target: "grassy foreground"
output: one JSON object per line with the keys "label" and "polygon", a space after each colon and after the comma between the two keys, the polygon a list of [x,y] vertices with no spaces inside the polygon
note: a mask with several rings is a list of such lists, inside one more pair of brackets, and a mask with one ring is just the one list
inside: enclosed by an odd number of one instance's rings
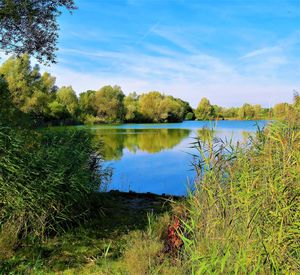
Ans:
{"label": "grassy foreground", "polygon": [[[196,157],[195,168],[199,176],[195,189],[183,203],[173,203],[168,232],[169,253],[164,254],[163,260],[155,261],[161,255],[158,249],[154,258],[145,265],[143,270],[133,270],[132,274],[190,274],[300,274],[300,134],[298,122],[273,123],[266,130],[257,132],[256,137],[250,138],[246,146],[234,145],[210,137],[196,142],[199,153]],[[170,263],[176,271],[163,268]],[[156,239],[152,237],[146,237],[145,244]],[[156,236],[163,240],[161,233],[157,231]],[[138,244],[130,249],[133,251],[142,244]]]}
{"label": "grassy foreground", "polygon": [[[125,261],[122,256],[131,243],[139,241],[142,243],[143,235],[148,235],[147,228],[153,220],[155,216],[159,215],[169,217],[165,215],[170,209],[170,198],[149,194],[124,193],[112,191],[108,193],[95,193],[93,199],[93,213],[88,220],[80,225],[75,226],[56,236],[51,237],[44,241],[37,244],[24,243],[16,252],[14,256],[0,264],[1,273],[20,274],[18,273],[34,274],[38,273],[81,274],[128,274],[133,266],[139,264],[130,256]],[[143,257],[140,253],[135,256]]]}
{"label": "grassy foreground", "polygon": [[262,131],[258,131],[255,137],[250,137],[246,145],[235,145],[213,138],[208,130],[206,136],[194,143],[198,151],[194,164],[198,177],[195,188],[186,199],[169,201],[157,196],[150,195],[125,194],[116,192],[95,194],[89,197],[89,212],[88,219],[81,223],[69,223],[60,234],[49,235],[40,242],[23,241],[10,257],[1,262],[0,269],[3,273],[21,273],[44,274],[50,273],[67,274],[289,274],[300,274],[300,141],[299,120],[292,122],[274,123]]}

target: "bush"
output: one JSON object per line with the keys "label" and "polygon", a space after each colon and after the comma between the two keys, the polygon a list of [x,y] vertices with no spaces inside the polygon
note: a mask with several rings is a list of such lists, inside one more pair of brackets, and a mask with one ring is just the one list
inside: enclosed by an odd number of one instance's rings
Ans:
{"label": "bush", "polygon": [[[0,244],[0,251],[5,246],[3,242],[10,243],[12,248],[18,241],[30,235],[31,239],[42,238],[51,232],[55,232],[67,223],[76,221],[88,212],[89,195],[94,191],[98,190],[101,183],[101,171],[99,167],[100,156],[95,153],[96,149],[92,146],[90,134],[82,131],[70,132],[72,131],[56,132],[47,131],[37,132],[29,130],[18,130],[1,126],[0,131]],[[11,231],[14,227],[16,232],[8,233],[12,237],[8,240],[7,228]]]}
{"label": "bush", "polygon": [[194,113],[190,112],[189,111],[186,115],[185,120],[194,120],[195,118],[195,117]]}

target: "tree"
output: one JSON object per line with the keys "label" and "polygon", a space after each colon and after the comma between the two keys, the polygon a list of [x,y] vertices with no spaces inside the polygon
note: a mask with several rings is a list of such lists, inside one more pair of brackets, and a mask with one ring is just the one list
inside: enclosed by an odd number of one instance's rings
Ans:
{"label": "tree", "polygon": [[76,94],[72,87],[70,86],[67,87],[63,86],[57,92],[57,102],[63,105],[73,119],[76,118],[79,109],[78,100]]}
{"label": "tree", "polygon": [[208,99],[204,97],[205,98],[202,98],[196,110],[195,111],[196,119],[199,120],[207,120],[214,119],[215,117],[214,111],[213,107]]}
{"label": "tree", "polygon": [[82,114],[81,114],[84,119],[85,115],[89,115],[96,116],[95,96],[96,91],[90,90],[87,91],[83,93],[80,93],[79,98],[79,107]]}
{"label": "tree", "polygon": [[56,100],[52,102],[48,104],[48,106],[50,110],[50,115],[52,118],[60,120],[63,119],[67,118],[69,115],[67,111],[65,106],[57,101]]}
{"label": "tree", "polygon": [[123,92],[119,86],[105,86],[95,93],[95,98],[96,114],[99,120],[99,121],[113,123],[118,122],[122,122],[124,119],[124,106],[123,101],[125,96]]}
{"label": "tree", "polygon": [[220,106],[216,105],[213,105],[213,111],[215,118],[223,120],[224,118],[224,108]]}
{"label": "tree", "polygon": [[294,91],[293,98],[293,105],[296,110],[300,111],[300,96],[298,92],[296,91]]}
{"label": "tree", "polygon": [[286,103],[278,103],[280,104],[276,104],[273,109],[273,113],[276,119],[286,119],[289,115],[291,111],[292,108],[290,104]]}
{"label": "tree", "polygon": [[160,103],[159,108],[159,121],[162,122],[175,122],[182,121],[183,119],[183,114],[182,105],[176,100],[172,97],[170,96],[166,96],[168,97],[164,97]]}
{"label": "tree", "polygon": [[138,95],[134,92],[132,93],[131,93],[127,96],[126,96],[124,100],[125,114],[125,120],[128,122],[132,122],[137,121],[141,119],[141,116],[139,112],[139,108]]}
{"label": "tree", "polygon": [[238,116],[239,108],[237,107],[229,107],[231,108],[226,108],[223,110],[224,118],[238,118]]}
{"label": "tree", "polygon": [[239,113],[239,118],[242,119],[253,119],[255,114],[254,108],[250,104],[246,103],[239,109],[238,115]]}
{"label": "tree", "polygon": [[195,117],[193,108],[191,107],[189,103],[185,101],[178,98],[171,97],[171,98],[179,103],[181,107],[180,117],[180,121],[185,120],[193,120]]}
{"label": "tree", "polygon": [[28,55],[24,55],[18,58],[14,57],[9,58],[0,68],[0,73],[5,79],[8,85],[8,88],[12,102],[16,108],[25,113],[30,115],[34,118],[48,117],[49,112],[48,104],[54,96],[57,89],[55,85],[55,78],[48,73],[40,74],[39,66],[35,65],[32,69],[30,62],[30,59]]}
{"label": "tree", "polygon": [[148,93],[141,96],[139,100],[140,112],[144,119],[149,122],[176,122],[183,121],[189,112],[193,117],[193,111],[188,103],[178,98],[174,98],[173,96],[166,96],[157,91],[153,91]]}
{"label": "tree", "polygon": [[260,104],[257,104],[253,106],[253,110],[254,114],[253,117],[256,119],[260,119],[262,117],[263,113],[263,109]]}
{"label": "tree", "polygon": [[159,107],[161,102],[163,98],[162,94],[156,91],[153,91],[146,94],[141,95],[140,100],[139,98],[140,111],[142,115],[147,121],[152,122],[159,122],[160,120],[160,112]]}
{"label": "tree", "polygon": [[54,62],[56,57],[55,55],[59,27],[57,22],[57,18],[61,13],[62,6],[71,12],[76,8],[73,0],[0,0],[0,47],[8,53],[14,53],[18,55],[26,53],[35,57],[40,61],[45,63]]}

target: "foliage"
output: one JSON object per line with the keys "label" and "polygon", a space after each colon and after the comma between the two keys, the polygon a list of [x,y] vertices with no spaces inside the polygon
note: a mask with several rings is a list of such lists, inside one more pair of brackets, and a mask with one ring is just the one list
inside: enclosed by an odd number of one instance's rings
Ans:
{"label": "foliage", "polygon": [[41,0],[37,1],[33,0],[0,0],[0,34],[1,38],[0,43],[1,48],[8,53],[12,52],[18,55],[27,53],[36,57],[40,61],[45,63],[54,62],[56,57],[55,54],[58,37],[58,31],[59,27],[57,23],[57,18],[61,13],[62,6],[71,12],[75,9],[74,0]]}
{"label": "foliage", "polygon": [[79,107],[82,114],[82,119],[84,120],[86,115],[96,115],[95,96],[95,91],[91,90],[89,90],[85,92],[80,94],[79,97]]}
{"label": "foliage", "polygon": [[141,115],[139,109],[139,101],[138,103],[139,98],[137,94],[134,92],[135,93],[130,93],[129,95],[125,97],[124,101],[125,115],[125,120],[128,122],[137,122],[142,120]]}
{"label": "foliage", "polygon": [[171,122],[180,122],[184,120],[204,120],[237,119],[247,120],[270,119],[276,118],[282,120],[288,119],[297,109],[299,115],[299,95],[295,92],[293,104],[284,103],[280,103],[271,108],[264,108],[260,105],[253,105],[246,103],[241,107],[234,107],[226,108],[216,105],[212,105],[207,98],[202,98],[196,110],[192,109],[189,103],[177,98],[154,91],[140,95],[133,93],[125,96],[120,86],[105,86],[96,91],[91,90],[81,93],[78,98],[72,86],[64,86],[59,89],[55,84],[55,78],[48,73],[41,74],[38,66],[31,67],[29,55],[24,55],[18,58],[14,57],[9,58],[0,68],[0,75],[2,75],[8,86],[9,97],[11,98],[14,108],[24,114],[31,119],[31,123],[37,125],[49,125],[87,123],[87,124],[106,123],[120,123],[127,122],[131,123],[150,122],[160,123]]}
{"label": "foliage", "polygon": [[67,223],[76,221],[84,216],[88,210],[89,196],[92,192],[98,189],[105,174],[99,165],[100,155],[95,154],[96,150],[92,145],[91,138],[88,133],[79,131],[75,132],[68,131],[60,132],[53,132],[49,131],[37,132],[29,130],[19,130],[15,128],[0,127],[0,229],[1,257],[5,256],[3,241],[8,236],[12,237],[5,242],[10,242],[13,249],[19,240],[27,237],[40,239],[49,233],[54,232]]}
{"label": "foliage", "polygon": [[71,86],[67,87],[62,87],[57,91],[56,96],[57,99],[56,99],[59,104],[61,104],[66,111],[66,113],[70,114],[71,117],[75,119],[78,114],[79,109],[78,100],[75,92]]}
{"label": "foliage", "polygon": [[146,121],[151,122],[176,122],[183,121],[186,115],[191,109],[187,103],[179,99],[177,99],[171,96],[166,96],[157,91],[153,91],[146,94],[141,95],[139,102],[140,112],[142,116]]}
{"label": "foliage", "polygon": [[7,83],[12,104],[22,112],[29,115],[34,119],[38,119],[47,118],[49,115],[49,110],[48,105],[52,98],[57,88],[55,85],[55,79],[48,72],[41,75],[38,66],[31,67],[30,60],[28,55],[25,55],[19,58],[11,57],[0,67],[0,73],[4,78]]}
{"label": "foliage", "polygon": [[250,143],[245,147],[224,144],[222,141],[217,142],[209,139],[205,145],[199,141],[199,161],[194,164],[200,178],[195,191],[189,197],[184,211],[187,216],[182,219],[183,227],[181,234],[184,245],[183,256],[185,268],[193,273],[224,273],[228,274],[253,273],[298,273],[300,269],[299,263],[300,257],[300,233],[299,229],[300,197],[300,179],[299,174],[300,146],[299,125],[284,123],[275,123],[267,128],[264,132],[259,131],[256,138],[250,139]]}
{"label": "foliage", "polygon": [[185,117],[185,120],[194,120],[195,118],[195,116],[193,112],[188,112]]}
{"label": "foliage", "polygon": [[12,121],[16,117],[16,109],[12,103],[10,92],[9,92],[7,83],[6,82],[1,76],[0,78],[0,125],[4,125],[5,121],[7,123]]}
{"label": "foliage", "polygon": [[[201,138],[195,144],[199,152],[194,164],[198,177],[195,188],[183,202],[173,202],[172,216],[166,216],[155,221],[150,222],[147,231],[132,233],[133,239],[124,252],[124,261],[130,274],[177,274],[203,274],[207,273],[228,274],[297,274],[300,270],[299,262],[300,258],[300,231],[299,227],[300,209],[300,178],[299,174],[300,146],[299,124],[292,122],[275,122],[263,131],[259,130],[256,135],[249,138],[243,146],[239,144],[226,143],[213,137],[213,132],[206,130],[206,138]],[[166,232],[179,244],[177,253],[171,253],[166,248]],[[154,229],[157,225],[160,229]]]}
{"label": "foliage", "polygon": [[205,98],[202,98],[196,110],[195,111],[195,115],[197,120],[209,120],[215,118],[214,108],[213,107],[208,99],[204,97]]}
{"label": "foliage", "polygon": [[[154,244],[143,252],[142,257],[139,262],[132,262],[133,258],[123,257],[125,253],[134,256],[133,252],[137,247],[132,244],[138,245],[139,240],[134,237],[143,235],[141,241],[148,239],[148,243],[153,239],[160,240],[154,235],[159,235],[163,233],[168,220],[168,215],[163,215],[160,219],[158,225],[152,225],[152,214],[150,223],[151,229],[147,230],[146,234],[142,234],[140,230],[146,230],[150,217],[147,213],[150,211],[156,215],[161,215],[170,209],[170,202],[160,196],[152,194],[124,193],[112,191],[108,192],[95,193],[90,197],[91,203],[91,213],[86,221],[78,226],[73,226],[64,232],[55,236],[51,236],[41,243],[28,244],[21,246],[15,251],[13,256],[5,260],[0,262],[0,273],[8,274],[12,273],[21,274],[35,273],[40,274],[50,274],[54,273],[65,274],[121,274],[132,271],[143,267],[145,257],[146,253],[151,253],[151,248],[155,248]],[[163,268],[167,269],[173,267],[164,265]],[[131,253],[128,249],[133,248]]]}
{"label": "foliage", "polygon": [[125,96],[123,92],[119,86],[105,86],[95,93],[95,97],[94,97],[96,109],[96,115],[99,119],[100,121],[105,122],[115,123],[118,122],[122,122],[124,118],[124,108],[123,101]]}

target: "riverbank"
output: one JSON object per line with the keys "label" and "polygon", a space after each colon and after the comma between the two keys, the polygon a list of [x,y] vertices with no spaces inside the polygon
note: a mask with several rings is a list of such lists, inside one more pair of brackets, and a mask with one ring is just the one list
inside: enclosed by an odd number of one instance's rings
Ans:
{"label": "riverbank", "polygon": [[65,229],[64,233],[57,236],[49,237],[39,244],[34,244],[26,243],[16,250],[14,256],[0,264],[0,270],[2,274],[13,270],[17,273],[71,273],[90,274],[94,272],[108,274],[114,274],[125,270],[124,263],[120,259],[131,238],[132,233],[146,230],[150,219],[155,216],[162,216],[170,211],[170,205],[171,201],[178,201],[183,199],[182,197],[166,196],[161,196],[149,193],[141,193],[111,191],[107,193],[97,193],[93,195],[93,214],[80,225],[73,228]]}

